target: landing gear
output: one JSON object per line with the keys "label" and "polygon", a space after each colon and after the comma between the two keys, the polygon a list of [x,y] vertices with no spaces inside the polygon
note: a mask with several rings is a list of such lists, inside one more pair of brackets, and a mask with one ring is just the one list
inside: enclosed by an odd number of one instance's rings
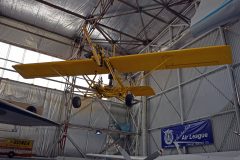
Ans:
{"label": "landing gear", "polygon": [[134,97],[133,94],[129,93],[130,94],[127,94],[125,98],[125,102],[126,106],[131,107],[133,106]]}
{"label": "landing gear", "polygon": [[10,158],[13,158],[15,156],[15,152],[14,151],[10,151],[8,154],[9,159]]}
{"label": "landing gear", "polygon": [[109,86],[112,87],[113,85],[113,78],[112,74],[109,74],[108,76],[109,82]]}
{"label": "landing gear", "polygon": [[79,96],[75,96],[74,98],[73,96],[72,103],[73,107],[75,108],[79,108],[81,105],[81,98]]}
{"label": "landing gear", "polygon": [[29,106],[25,109],[27,110],[34,113],[37,113],[37,111],[36,107],[32,106]]}

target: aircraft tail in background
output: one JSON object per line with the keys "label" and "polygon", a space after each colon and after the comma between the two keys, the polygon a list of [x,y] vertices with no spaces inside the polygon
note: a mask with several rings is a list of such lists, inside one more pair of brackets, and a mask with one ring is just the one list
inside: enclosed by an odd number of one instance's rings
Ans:
{"label": "aircraft tail in background", "polygon": [[225,24],[240,18],[240,10],[239,8],[240,4],[240,0],[201,0],[201,2],[195,14],[191,20],[191,24],[190,29],[194,37],[196,37],[217,27]]}

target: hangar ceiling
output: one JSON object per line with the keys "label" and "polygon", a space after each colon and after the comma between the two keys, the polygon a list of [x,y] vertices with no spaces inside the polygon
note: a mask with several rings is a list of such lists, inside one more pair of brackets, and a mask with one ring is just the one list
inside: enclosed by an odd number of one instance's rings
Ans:
{"label": "hangar ceiling", "polygon": [[[190,15],[185,15],[184,11],[192,4],[194,3],[194,0],[130,0],[132,1],[124,0],[47,0],[0,0],[0,16],[13,19],[18,21],[62,36],[76,42],[82,35],[81,27],[86,22],[90,23],[93,31],[91,36],[94,42],[100,44],[108,49],[112,48],[112,44],[116,44],[117,52],[121,54],[128,54],[137,53],[153,40],[177,18],[182,22],[180,23],[189,24],[190,22]],[[66,58],[64,56],[58,58]]]}

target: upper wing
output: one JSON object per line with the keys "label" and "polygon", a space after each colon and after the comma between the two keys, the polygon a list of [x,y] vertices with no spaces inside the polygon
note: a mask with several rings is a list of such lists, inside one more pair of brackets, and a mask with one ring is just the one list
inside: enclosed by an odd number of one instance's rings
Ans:
{"label": "upper wing", "polygon": [[120,72],[128,72],[147,71],[164,69],[168,69],[185,68],[190,67],[209,66],[214,65],[231,64],[232,62],[231,51],[230,46],[212,46],[214,47],[196,48],[179,50],[175,50],[162,52],[149,53],[145,54],[140,54],[125,56],[114,57],[110,58],[110,63],[111,61],[112,66]]}
{"label": "upper wing", "polygon": [[[178,50],[151,53],[131,55],[127,56],[118,56],[109,58],[109,60],[114,69],[120,72],[128,72],[147,71],[165,69],[170,69],[192,67],[207,66],[214,65],[231,64],[232,62],[231,51],[230,46],[211,46],[213,47],[198,48]],[[83,75],[100,74],[104,74],[109,73],[108,69],[104,66],[100,67],[91,59],[83,60],[72,60],[56,62],[39,63],[31,64],[22,64],[13,66],[16,70],[19,73],[25,78],[51,77],[58,76],[68,76]]]}
{"label": "upper wing", "polygon": [[108,73],[108,70],[104,67],[100,67],[91,59],[84,59],[82,60],[71,60],[55,62],[38,63],[14,65],[13,68],[20,74],[25,78],[35,78],[48,77],[67,76],[87,75],[98,74],[104,74]]}

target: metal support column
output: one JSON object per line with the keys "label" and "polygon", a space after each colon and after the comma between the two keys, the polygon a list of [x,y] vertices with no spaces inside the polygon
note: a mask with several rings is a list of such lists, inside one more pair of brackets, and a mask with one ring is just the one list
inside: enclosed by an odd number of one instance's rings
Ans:
{"label": "metal support column", "polygon": [[[236,82],[235,84],[233,69],[231,65],[227,65],[227,70],[229,75],[230,83],[233,93],[233,98],[234,104],[236,115],[237,122],[238,128],[238,133],[240,130],[240,118],[239,107],[238,98],[239,98],[237,93]],[[221,36],[222,42],[223,44],[227,44],[225,37],[224,32],[222,27],[219,27],[219,31]]]}
{"label": "metal support column", "polygon": [[142,117],[141,119],[141,104],[136,107],[136,112],[135,110],[134,116],[136,119],[136,126],[135,130],[137,134],[135,136],[135,151],[133,155],[136,156],[142,155],[141,154],[139,151],[140,142],[141,124],[142,124],[141,121]]}
{"label": "metal support column", "polygon": [[[148,97],[144,96],[142,98],[142,121],[141,126],[142,132],[141,137],[142,135],[142,156],[147,156],[147,136],[148,138],[147,133],[148,133],[147,122],[147,98]],[[142,81],[142,85],[145,86],[147,85],[146,79],[147,77],[145,76],[145,72],[143,72],[144,79],[143,77]],[[149,51],[149,46],[147,49],[148,53]]]}
{"label": "metal support column", "polygon": [[[144,96],[142,98],[142,128],[141,126],[142,130],[142,136],[141,134],[142,138],[142,156],[147,156],[147,98],[148,97]],[[142,81],[143,85],[146,85],[146,82],[145,77]]]}
{"label": "metal support column", "polygon": [[[180,112],[181,124],[185,123],[184,122],[184,114],[183,103],[183,99],[182,95],[183,97],[182,90],[181,82],[182,84],[181,79],[181,69],[177,69],[178,79],[178,84],[179,96],[179,100]],[[185,155],[187,151],[186,147],[183,147],[183,152]]]}
{"label": "metal support column", "polygon": [[177,70],[178,78],[178,84],[179,94],[179,98],[180,112],[181,123],[182,125],[184,121],[184,117],[183,104],[182,90],[181,81],[181,70],[179,69]]}

